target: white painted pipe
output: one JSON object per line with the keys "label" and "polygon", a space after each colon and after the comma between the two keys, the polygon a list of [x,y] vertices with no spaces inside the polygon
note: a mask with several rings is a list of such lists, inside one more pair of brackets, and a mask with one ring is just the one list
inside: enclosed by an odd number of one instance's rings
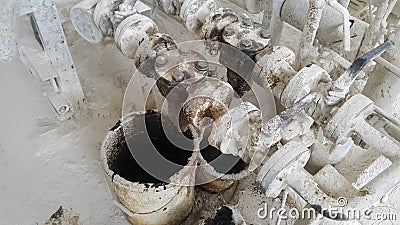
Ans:
{"label": "white painted pipe", "polygon": [[283,22],[280,17],[282,7],[285,0],[273,0],[273,4],[272,9],[273,7],[272,14],[270,23],[271,33],[271,42],[273,46],[275,46],[279,45],[280,37],[282,32],[283,26]]}
{"label": "white painted pipe", "polygon": [[299,70],[306,65],[310,63],[310,57],[313,45],[320,23],[322,16],[322,12],[326,5],[326,0],[310,0],[310,4],[308,9],[307,18],[306,22],[303,28],[303,32],[300,44],[299,54],[297,55],[296,60],[295,67]]}
{"label": "white painted pipe", "polygon": [[390,2],[389,0],[389,5],[385,15],[383,19],[383,26],[386,27],[387,27],[387,20],[389,16],[393,10],[398,1],[399,0],[391,0]]}
{"label": "white painted pipe", "polygon": [[400,68],[395,65],[391,63],[385,59],[381,57],[377,57],[374,61],[380,64],[385,68],[391,72],[399,78],[400,78]]}
{"label": "white painted pipe", "polygon": [[266,4],[265,7],[264,11],[262,24],[266,27],[270,28],[271,19],[273,11],[273,5],[272,7],[273,2],[272,1],[268,1],[264,4]]}
{"label": "white painted pipe", "polygon": [[[329,6],[324,7],[319,25],[319,29],[316,35],[316,37],[322,44],[327,45],[331,45],[339,41],[343,40],[344,35],[343,22],[342,20],[338,20],[337,18],[343,18],[343,14],[332,6],[328,5]],[[306,0],[300,5],[297,0],[286,0],[278,11],[278,14],[280,11],[280,17],[278,17],[280,20],[289,24],[300,30],[303,30],[308,20],[308,11],[310,4],[310,0]],[[357,35],[363,35],[364,31],[363,30],[369,25],[364,22],[355,18],[351,18],[355,21],[350,32],[350,36]],[[345,25],[349,26],[347,22]],[[274,19],[274,13],[273,16]]]}
{"label": "white painted pipe", "polygon": [[389,1],[391,0],[383,0],[380,6],[379,6],[374,19],[373,20],[370,24],[366,32],[363,40],[361,44],[360,51],[359,49],[358,56],[359,56],[367,52],[373,48],[379,40],[378,41],[379,36],[381,33],[382,23],[387,12],[389,5]]}
{"label": "white painted pipe", "polygon": [[[372,206],[384,196],[400,184],[400,180],[397,175],[400,169],[400,162],[395,162],[388,168],[367,184],[359,195],[345,199],[345,204],[332,196],[327,194],[321,189],[312,175],[303,168],[307,161],[310,153],[308,149],[300,143],[291,142],[276,151],[263,167],[258,174],[257,180],[265,190],[265,194],[269,197],[277,197],[283,189],[291,188],[317,210],[321,210],[321,213],[326,212],[323,216],[332,216],[332,219],[346,220],[351,219],[353,209],[366,209]],[[332,208],[339,209],[336,213],[330,214],[327,210]]]}
{"label": "white painted pipe", "polygon": [[400,162],[396,161],[378,176],[376,177],[371,181],[363,187],[362,191],[364,191],[364,193],[371,194],[370,199],[364,199],[360,198],[358,204],[360,206],[364,204],[365,200],[369,200],[371,202],[376,202],[380,200],[386,195],[392,191],[396,187],[400,184],[400,180],[398,175],[400,171]]}
{"label": "white painted pipe", "polygon": [[371,73],[366,86],[363,92],[365,95],[375,102],[376,105],[390,113],[390,114],[395,115],[399,118],[400,113],[400,109],[396,103],[399,101],[400,93],[396,87],[400,84],[400,68],[396,65],[400,65],[400,59],[398,56],[400,49],[400,41],[398,37],[400,37],[400,28],[396,28],[398,29],[389,35],[388,34],[388,39],[392,44],[390,48],[386,52],[382,54],[382,56],[375,59],[378,64]]}
{"label": "white painted pipe", "polygon": [[351,25],[349,19],[350,21],[350,16],[349,12],[345,7],[340,4],[335,0],[329,0],[329,4],[343,15],[343,30],[344,50],[346,51],[350,51],[350,41],[351,37],[350,32],[350,27]]}

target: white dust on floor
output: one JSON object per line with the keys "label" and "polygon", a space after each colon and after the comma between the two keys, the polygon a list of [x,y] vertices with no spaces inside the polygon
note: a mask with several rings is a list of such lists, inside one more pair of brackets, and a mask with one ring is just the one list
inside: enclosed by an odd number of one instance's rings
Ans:
{"label": "white dust on floor", "polygon": [[91,116],[82,116],[76,121],[71,120],[59,123],[46,99],[44,98],[39,85],[25,68],[23,64],[18,60],[8,64],[0,64],[0,100],[1,104],[0,119],[1,128],[0,143],[0,197],[1,201],[0,210],[0,224],[43,224],[61,205],[65,208],[72,208],[81,215],[79,221],[83,224],[129,224],[113,204],[105,182],[103,170],[99,160],[99,148],[106,132],[121,116],[121,108],[124,89],[134,71],[131,62],[122,56],[115,48],[114,43],[107,43],[103,45],[92,45],[82,40],[73,29],[71,23],[67,22],[63,24],[79,76],[87,98],[87,106],[83,109],[81,114]]}
{"label": "white dust on floor", "polygon": [[[86,105],[79,114],[79,119],[62,122],[58,122],[52,109],[43,95],[39,85],[32,77],[19,60],[6,64],[0,64],[0,100],[2,104],[0,116],[0,122],[2,129],[0,137],[0,198],[2,202],[0,206],[0,224],[42,224],[61,206],[72,209],[80,215],[79,220],[81,224],[128,224],[118,208],[114,206],[105,182],[103,170],[99,160],[99,148],[107,131],[121,116],[121,111],[123,96],[126,86],[134,71],[132,62],[124,57],[116,48],[112,41],[107,41],[102,44],[91,44],[82,39],[75,31],[68,18],[69,9],[77,0],[72,1],[57,1],[58,10],[62,20],[67,39],[87,100]],[[173,37],[177,42],[196,39],[194,35],[187,31],[181,26],[175,26]],[[157,20],[164,22],[159,25],[161,32],[168,32],[171,24],[177,24],[173,18],[162,19],[157,11],[152,16]],[[26,35],[33,35],[27,31]],[[27,23],[26,17],[23,21]]]}
{"label": "white dust on floor", "polygon": [[[131,61],[122,56],[111,41],[101,44],[89,44],[76,33],[68,19],[69,9],[78,0],[57,0],[59,11],[76,66],[87,100],[87,106],[80,115],[91,115],[81,117],[76,121],[57,123],[51,108],[42,94],[39,86],[18,60],[10,64],[0,64],[0,122],[2,130],[0,134],[0,201],[0,224],[42,224],[61,206],[72,209],[79,214],[81,224],[129,224],[112,202],[111,196],[108,192],[99,158],[99,148],[106,132],[120,117],[124,90],[134,70]],[[251,222],[257,223],[254,210],[263,205],[263,198],[254,187],[252,177],[242,182],[233,201]],[[192,39],[191,35],[182,28],[171,35],[178,41]],[[399,193],[398,189],[391,196],[389,205],[397,205]],[[168,30],[168,24],[174,19],[167,19],[160,27],[161,31]],[[290,38],[287,44],[296,45],[292,42],[296,39]],[[269,204],[278,206],[280,201]],[[253,193],[255,198],[250,198]],[[159,17],[157,13],[153,17]]]}

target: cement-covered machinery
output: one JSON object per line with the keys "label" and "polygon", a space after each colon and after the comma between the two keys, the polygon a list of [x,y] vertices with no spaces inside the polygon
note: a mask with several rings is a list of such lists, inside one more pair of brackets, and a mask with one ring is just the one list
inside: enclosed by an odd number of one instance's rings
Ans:
{"label": "cement-covered machinery", "polygon": [[[394,93],[391,97],[378,100],[375,88],[364,89],[370,76],[375,83],[378,78],[384,79],[381,89],[390,89],[399,82],[400,70],[398,66],[400,49],[398,24],[388,24],[388,17],[398,1],[392,0],[382,0],[368,20],[360,17],[352,17],[351,1],[313,0],[300,2],[295,0],[251,1],[231,1],[252,13],[265,13],[262,22],[256,22],[246,14],[238,15],[230,8],[217,8],[215,0],[159,0],[152,7],[158,7],[171,16],[179,18],[186,28],[202,38],[206,55],[197,49],[176,43],[170,35],[158,32],[157,23],[147,16],[143,3],[130,0],[84,0],[71,9],[71,19],[78,33],[89,42],[100,43],[105,37],[114,39],[116,45],[125,56],[132,59],[140,72],[155,82],[152,92],[169,105],[166,111],[160,110],[183,132],[188,132],[194,140],[203,138],[221,154],[239,158],[244,165],[236,174],[217,172],[218,165],[208,162],[205,155],[192,156],[208,165],[194,177],[212,179],[201,184],[207,191],[218,192],[229,189],[234,181],[242,179],[251,173],[256,173],[258,182],[266,196],[275,198],[283,195],[284,201],[288,194],[300,208],[313,208],[323,216],[318,220],[353,220],[345,211],[352,208],[362,209],[372,207],[399,185],[400,122],[395,113],[388,112],[397,106],[386,103],[398,98],[398,91],[387,90]],[[253,83],[272,93],[281,109],[273,119],[263,121],[261,104],[257,105],[245,100],[230,108],[231,102],[251,92]],[[301,38],[298,49],[290,49],[279,42],[284,22],[300,30]],[[122,201],[119,205],[131,220],[136,217],[129,202]],[[335,207],[343,210],[334,216],[321,210]],[[350,162],[354,164],[352,174],[345,168]],[[344,204],[338,202],[338,197],[344,197],[349,201]],[[118,194],[118,185],[114,184],[114,191]],[[207,129],[211,130],[206,138],[204,134]],[[164,221],[154,222],[150,224],[164,224]]]}

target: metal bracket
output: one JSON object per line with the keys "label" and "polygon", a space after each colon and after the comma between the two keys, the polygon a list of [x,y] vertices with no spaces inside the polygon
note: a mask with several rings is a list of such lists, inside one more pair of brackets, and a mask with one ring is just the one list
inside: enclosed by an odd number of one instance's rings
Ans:
{"label": "metal bracket", "polygon": [[[42,81],[50,81],[54,89],[54,92],[46,92],[46,96],[53,106],[61,119],[69,118],[72,114],[73,110],[77,108],[84,98],[83,92],[65,36],[57,11],[55,4],[52,0],[23,0],[19,1],[3,0],[7,11],[7,6],[13,10],[8,10],[5,20],[0,20],[0,27],[9,28],[9,31],[13,30],[15,26],[15,17],[30,14],[38,31],[43,50],[26,48],[20,47],[21,59],[32,73],[38,75]],[[8,32],[7,41],[0,44],[0,49],[8,49],[8,51],[0,51],[0,59],[5,59],[10,60],[16,56],[16,41],[15,32]],[[1,40],[4,35],[0,35]],[[13,52],[15,54],[7,54]]]}

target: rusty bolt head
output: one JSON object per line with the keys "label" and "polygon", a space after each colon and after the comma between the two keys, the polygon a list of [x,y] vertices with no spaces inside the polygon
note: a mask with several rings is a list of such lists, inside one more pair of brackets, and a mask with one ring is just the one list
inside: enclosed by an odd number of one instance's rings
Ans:
{"label": "rusty bolt head", "polygon": [[166,65],[167,64],[167,60],[166,57],[162,56],[160,56],[156,58],[156,66],[161,67]]}
{"label": "rusty bolt head", "polygon": [[197,61],[195,64],[195,68],[200,71],[207,71],[208,69],[208,63],[205,61]]}
{"label": "rusty bolt head", "polygon": [[232,36],[234,33],[234,28],[232,27],[226,27],[224,31],[224,34],[227,36]]}
{"label": "rusty bolt head", "polygon": [[178,82],[182,82],[185,78],[185,74],[183,72],[179,71],[177,73],[173,74],[172,78],[173,80],[174,81],[178,83]]}
{"label": "rusty bolt head", "polygon": [[269,29],[265,28],[263,28],[260,32],[260,36],[265,39],[266,39],[270,38],[270,34],[271,36]]}
{"label": "rusty bolt head", "polygon": [[248,49],[252,47],[252,40],[242,40],[241,42],[241,46],[244,48]]}

